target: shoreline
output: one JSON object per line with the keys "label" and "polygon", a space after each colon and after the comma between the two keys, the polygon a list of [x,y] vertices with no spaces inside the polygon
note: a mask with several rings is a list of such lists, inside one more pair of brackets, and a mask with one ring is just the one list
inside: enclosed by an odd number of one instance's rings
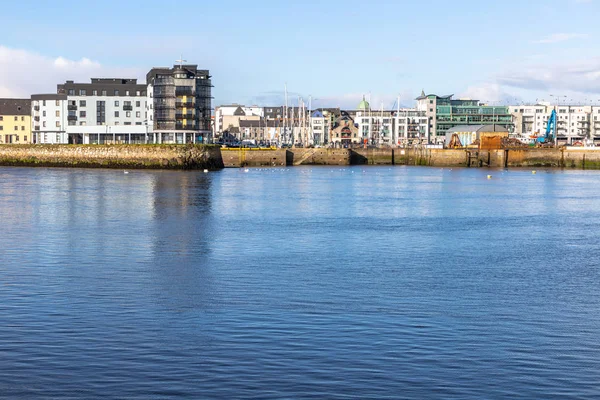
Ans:
{"label": "shoreline", "polygon": [[489,168],[530,168],[591,169],[600,170],[600,151],[582,148],[555,148],[481,149],[403,149],[397,148],[375,149],[334,149],[312,148],[272,149],[222,149],[218,146],[190,144],[182,145],[41,145],[0,145],[0,166],[38,167],[91,168],[124,169],[216,170],[224,168],[255,167],[286,167],[306,165],[319,166],[384,165],[390,166],[403,165],[440,167]]}

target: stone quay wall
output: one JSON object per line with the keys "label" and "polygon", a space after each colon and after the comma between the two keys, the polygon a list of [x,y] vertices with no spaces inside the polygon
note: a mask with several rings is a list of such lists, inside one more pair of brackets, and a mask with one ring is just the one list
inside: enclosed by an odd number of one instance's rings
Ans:
{"label": "stone quay wall", "polygon": [[557,149],[529,148],[489,150],[467,149],[309,149],[222,149],[218,146],[202,145],[0,145],[0,165],[74,167],[170,169],[217,169],[225,167],[268,167],[306,165],[405,165],[444,167],[485,167],[500,168],[523,167],[539,167],[586,169],[600,169],[600,148],[561,148]]}
{"label": "stone quay wall", "polygon": [[218,169],[224,167],[219,146],[204,145],[41,145],[0,145],[0,165],[19,166],[77,167],[94,168],[164,169]]}

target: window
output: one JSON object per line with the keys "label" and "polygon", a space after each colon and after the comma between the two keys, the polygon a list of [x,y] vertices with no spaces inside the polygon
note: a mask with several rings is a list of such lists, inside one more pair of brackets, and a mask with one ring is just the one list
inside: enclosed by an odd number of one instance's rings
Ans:
{"label": "window", "polygon": [[55,111],[55,116],[58,117],[60,117],[60,111],[58,110]]}
{"label": "window", "polygon": [[119,96],[119,90],[114,90],[114,94],[115,96]]}
{"label": "window", "polygon": [[68,91],[68,95],[73,96],[75,95],[75,90],[73,89],[69,89]]}
{"label": "window", "polygon": [[85,96],[87,95],[87,91],[84,89],[80,89],[79,91],[79,95],[81,96]]}
{"label": "window", "polygon": [[119,107],[119,101],[115,101],[114,104],[115,107]]}
{"label": "window", "polygon": [[[55,101],[55,106],[58,106],[56,107],[60,106],[60,101],[58,100]],[[45,100],[44,102],[44,107],[45,105]]]}
{"label": "window", "polygon": [[24,141],[27,141],[28,139],[26,134],[24,137]]}
{"label": "window", "polygon": [[16,115],[14,118],[14,121],[18,121],[18,117]]}
{"label": "window", "polygon": [[429,103],[432,104],[433,104],[433,100],[430,100]]}
{"label": "window", "polygon": [[140,122],[136,122],[135,125],[142,125],[142,123]]}
{"label": "window", "polygon": [[117,121],[113,124],[116,125],[120,125],[119,121]]}
{"label": "window", "polygon": [[114,114],[115,118],[118,118],[119,116],[119,111],[115,111]]}
{"label": "window", "polygon": [[92,90],[92,94],[93,96],[97,96],[98,93],[97,90]]}
{"label": "window", "polygon": [[25,126],[21,126],[21,131],[25,131]]}
{"label": "window", "polygon": [[46,101],[44,100],[43,99],[42,104],[45,108],[46,104]]}
{"label": "window", "polygon": [[141,103],[140,101],[136,101],[136,107],[140,107]]}
{"label": "window", "polygon": [[124,122],[124,125],[131,125],[131,122]]}
{"label": "window", "polygon": [[80,100],[79,105],[81,107],[86,107],[86,101],[84,100]]}
{"label": "window", "polygon": [[80,118],[85,118],[86,116],[86,111],[80,111]]}
{"label": "window", "polygon": [[46,117],[46,111],[44,110],[42,114],[43,117]]}
{"label": "window", "polygon": [[3,130],[3,126],[0,126],[0,131]]}
{"label": "window", "polygon": [[55,122],[55,127],[61,128],[60,127],[60,122],[58,121]]}
{"label": "window", "polygon": [[137,111],[136,114],[136,118],[140,118],[141,116],[141,115],[140,111]]}
{"label": "window", "polygon": [[21,118],[21,121],[24,121],[25,119],[23,115]]}
{"label": "window", "polygon": [[131,112],[129,111],[126,112],[126,116],[127,118],[131,117]]}
{"label": "window", "polygon": [[80,121],[80,126],[85,126],[86,125],[86,121]]}
{"label": "window", "polygon": [[103,96],[107,96],[107,91],[106,90],[102,90],[101,95]]}
{"label": "window", "polygon": [[14,126],[14,131],[18,131],[18,126]]}
{"label": "window", "polygon": [[136,91],[136,96],[140,96],[140,91]]}
{"label": "window", "polygon": [[43,121],[42,126],[45,127],[46,127],[46,121]]}
{"label": "window", "polygon": [[130,96],[130,91],[127,90],[125,93],[126,96]]}

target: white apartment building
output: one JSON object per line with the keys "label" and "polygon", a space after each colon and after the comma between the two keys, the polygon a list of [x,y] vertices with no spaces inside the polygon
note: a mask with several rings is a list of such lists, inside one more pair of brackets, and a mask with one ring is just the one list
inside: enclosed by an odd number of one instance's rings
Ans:
{"label": "white apartment building", "polygon": [[510,111],[513,117],[513,121],[515,126],[515,135],[527,138],[534,138],[546,135],[547,123],[553,110],[557,110],[557,136],[559,144],[573,144],[577,142],[592,141],[596,143],[600,143],[600,107],[596,106],[576,105],[562,105],[554,106],[546,103],[544,104],[530,105],[510,106]]}
{"label": "white apartment building", "polygon": [[137,79],[103,78],[102,79],[92,78],[90,83],[76,83],[71,81],[58,85],[58,94],[66,97],[66,131],[69,143],[82,144],[148,143],[147,107],[148,103],[146,85],[137,85]]}
{"label": "white apartment building", "polygon": [[310,124],[312,144],[321,146],[327,144],[329,140],[329,136],[331,127],[331,119],[325,115],[326,111],[325,112],[318,110],[313,112],[310,119]]}
{"label": "white apartment building", "polygon": [[258,120],[265,117],[264,111],[264,107],[252,106],[247,107],[243,105],[234,104],[232,105],[224,105],[215,108],[214,129],[215,135],[217,136],[231,127],[240,127],[240,120]]}
{"label": "white apartment building", "polygon": [[399,109],[394,114],[394,118],[395,128],[393,132],[393,144],[403,147],[413,145],[424,145],[429,143],[430,138],[429,119],[426,112],[419,111],[415,109]]}
{"label": "white apartment building", "polygon": [[65,144],[69,143],[67,131],[67,96],[58,94],[40,94],[31,96],[31,101],[32,131],[33,143],[42,144]]}

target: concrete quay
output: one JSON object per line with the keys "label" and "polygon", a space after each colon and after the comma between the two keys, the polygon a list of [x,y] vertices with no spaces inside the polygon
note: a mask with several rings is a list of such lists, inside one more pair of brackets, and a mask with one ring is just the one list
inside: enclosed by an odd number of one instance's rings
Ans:
{"label": "concrete quay", "polygon": [[469,149],[311,149],[222,149],[222,156],[225,167],[245,167],[316,165],[407,165],[445,167],[486,167],[499,168],[522,167],[545,167],[583,169],[600,169],[600,149],[588,148],[568,148],[550,149],[538,148],[483,150]]}
{"label": "concrete quay", "polygon": [[216,145],[188,145],[0,145],[0,165],[17,166],[74,167],[141,169],[218,169],[226,167],[273,167],[307,165],[341,166],[354,165],[406,165],[444,167],[483,167],[500,168],[523,167],[541,167],[583,169],[600,169],[600,148],[560,148],[556,149],[528,148],[489,150],[465,149],[326,149],[322,148],[276,149],[222,149]]}
{"label": "concrete quay", "polygon": [[187,145],[49,145],[0,145],[0,165],[9,166],[105,168],[144,169],[219,169],[224,167],[219,146],[195,145],[191,144]]}

